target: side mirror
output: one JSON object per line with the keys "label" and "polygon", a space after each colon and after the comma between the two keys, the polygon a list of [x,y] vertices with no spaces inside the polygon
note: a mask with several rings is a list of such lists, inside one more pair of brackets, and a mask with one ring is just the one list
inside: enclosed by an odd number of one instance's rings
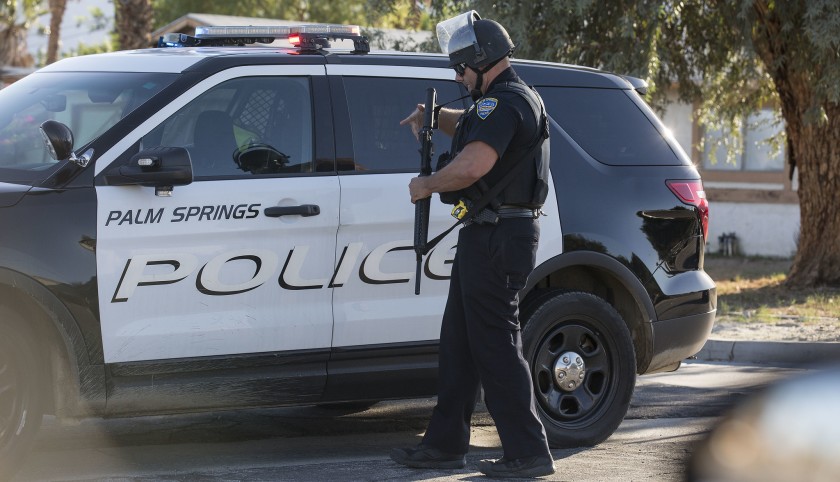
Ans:
{"label": "side mirror", "polygon": [[40,131],[44,139],[46,145],[52,158],[61,161],[70,159],[73,153],[73,145],[74,141],[72,132],[69,127],[60,122],[52,120],[47,120],[41,124]]}
{"label": "side mirror", "polygon": [[171,195],[172,188],[177,185],[186,185],[193,182],[193,174],[189,152],[184,147],[157,147],[150,149],[146,149],[131,157],[127,163],[109,170],[105,177],[107,184],[112,186],[137,185],[156,188],[156,194],[164,196]]}

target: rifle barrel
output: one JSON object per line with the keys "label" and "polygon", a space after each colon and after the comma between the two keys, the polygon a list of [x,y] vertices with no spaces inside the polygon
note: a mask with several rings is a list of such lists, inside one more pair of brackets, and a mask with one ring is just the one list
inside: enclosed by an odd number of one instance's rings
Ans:
{"label": "rifle barrel", "polygon": [[[426,253],[428,240],[428,232],[430,205],[430,197],[416,201],[415,206],[414,247],[417,261],[415,285],[415,293],[419,296],[423,257]],[[420,176],[427,176],[431,174],[431,159],[433,155],[432,132],[434,125],[434,113],[436,102],[436,92],[434,88],[427,88],[426,99],[424,114],[424,121],[420,136],[421,144],[420,154],[421,154]]]}

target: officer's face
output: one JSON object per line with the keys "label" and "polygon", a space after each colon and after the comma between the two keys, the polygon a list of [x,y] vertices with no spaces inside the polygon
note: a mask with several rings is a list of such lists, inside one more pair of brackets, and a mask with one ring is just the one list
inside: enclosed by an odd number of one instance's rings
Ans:
{"label": "officer's face", "polygon": [[455,80],[461,83],[466,87],[467,91],[474,89],[479,89],[480,91],[481,86],[476,86],[477,79],[477,75],[475,71],[468,67],[464,66],[463,70],[460,68],[456,69],[456,75]]}

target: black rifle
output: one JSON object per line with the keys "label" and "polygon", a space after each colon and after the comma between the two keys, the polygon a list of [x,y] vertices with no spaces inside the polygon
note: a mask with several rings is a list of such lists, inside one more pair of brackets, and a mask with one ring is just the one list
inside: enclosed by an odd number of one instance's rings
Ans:
{"label": "black rifle", "polygon": [[[428,232],[430,205],[431,197],[415,201],[414,248],[417,260],[415,286],[415,294],[419,296],[423,258],[428,251]],[[431,176],[431,161],[433,154],[432,132],[436,125],[436,90],[432,88],[427,88],[423,126],[420,132],[421,150],[420,148],[421,159],[420,176]]]}

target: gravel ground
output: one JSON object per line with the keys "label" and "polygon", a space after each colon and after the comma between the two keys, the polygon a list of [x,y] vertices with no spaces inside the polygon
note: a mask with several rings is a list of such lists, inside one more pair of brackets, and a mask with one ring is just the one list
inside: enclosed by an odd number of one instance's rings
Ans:
{"label": "gravel ground", "polygon": [[718,315],[710,338],[719,340],[754,341],[840,342],[840,308],[837,304],[840,293],[837,289],[826,288],[802,291],[791,291],[783,286],[784,273],[789,271],[791,259],[706,256],[705,269],[718,285]]}
{"label": "gravel ground", "polygon": [[803,322],[799,321],[782,320],[773,323],[765,322],[752,323],[740,321],[733,321],[724,316],[719,316],[716,321],[710,338],[724,340],[753,341],[788,341],[811,342],[840,342],[840,319],[830,318]]}

